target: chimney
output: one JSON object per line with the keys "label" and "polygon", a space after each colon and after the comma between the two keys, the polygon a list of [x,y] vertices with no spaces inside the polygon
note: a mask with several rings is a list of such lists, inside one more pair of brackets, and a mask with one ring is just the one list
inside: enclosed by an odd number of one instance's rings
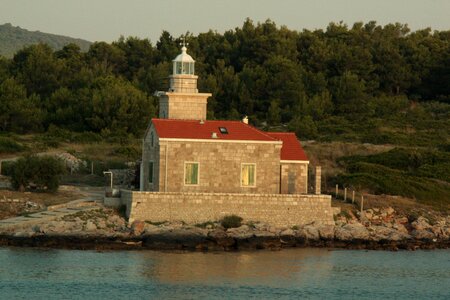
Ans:
{"label": "chimney", "polygon": [[248,118],[246,115],[242,120],[242,121],[244,124],[248,124]]}
{"label": "chimney", "polygon": [[219,138],[218,137],[216,132],[212,132],[211,138],[215,139]]}
{"label": "chimney", "polygon": [[204,120],[202,120],[204,119],[200,120],[200,125],[203,125],[204,124]]}
{"label": "chimney", "polygon": [[315,169],[315,193],[316,195],[320,195],[321,193],[321,166],[316,166]]}

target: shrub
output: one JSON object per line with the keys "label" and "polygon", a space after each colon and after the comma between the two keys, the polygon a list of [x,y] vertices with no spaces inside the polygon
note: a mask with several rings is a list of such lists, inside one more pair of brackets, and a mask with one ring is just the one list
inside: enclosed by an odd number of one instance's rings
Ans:
{"label": "shrub", "polygon": [[59,159],[49,156],[26,156],[18,159],[11,167],[11,183],[13,188],[17,190],[23,191],[32,184],[34,184],[38,190],[54,192],[58,189],[60,176],[64,173],[64,165]]}
{"label": "shrub", "polygon": [[228,215],[230,216],[226,216],[221,219],[221,224],[225,229],[232,228],[236,228],[241,226],[242,224],[242,218],[236,215]]}
{"label": "shrub", "polygon": [[0,137],[0,153],[12,153],[19,152],[25,150],[25,147],[20,144],[16,142],[12,139],[8,137]]}

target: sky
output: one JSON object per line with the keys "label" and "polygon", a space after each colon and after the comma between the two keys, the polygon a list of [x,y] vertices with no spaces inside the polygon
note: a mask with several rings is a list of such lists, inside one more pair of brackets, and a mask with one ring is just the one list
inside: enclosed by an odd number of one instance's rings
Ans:
{"label": "sky", "polygon": [[158,40],[162,30],[168,30],[175,38],[188,31],[194,34],[205,32],[211,29],[220,33],[241,26],[247,17],[256,22],[263,22],[269,18],[278,25],[285,25],[292,30],[315,29],[326,28],[329,23],[342,21],[350,26],[355,22],[361,21],[366,22],[373,20],[382,25],[398,22],[406,24],[413,30],[429,27],[436,30],[450,30],[450,0],[296,0],[128,0],[0,0],[0,24],[8,23],[25,29],[69,36],[94,41],[103,41],[110,42],[118,39],[121,35],[148,38],[154,43]]}

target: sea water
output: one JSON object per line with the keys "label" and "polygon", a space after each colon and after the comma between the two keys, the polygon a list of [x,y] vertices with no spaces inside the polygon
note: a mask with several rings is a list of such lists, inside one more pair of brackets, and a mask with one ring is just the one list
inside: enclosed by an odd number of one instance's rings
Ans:
{"label": "sea water", "polygon": [[450,299],[450,250],[417,251],[413,252],[365,251],[314,249],[292,249],[279,251],[225,252],[215,253],[140,251],[114,251],[108,252],[61,250],[44,250],[20,248],[0,248],[0,299],[7,299],[381,299]]}

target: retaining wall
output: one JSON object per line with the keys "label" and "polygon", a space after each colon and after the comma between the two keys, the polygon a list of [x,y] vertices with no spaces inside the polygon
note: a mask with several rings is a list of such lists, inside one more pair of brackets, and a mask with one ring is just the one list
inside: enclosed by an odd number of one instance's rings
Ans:
{"label": "retaining wall", "polygon": [[170,221],[183,221],[189,223],[199,223],[218,220],[227,215],[235,214],[242,217],[246,221],[256,221],[265,222],[277,226],[290,226],[307,224],[313,222],[319,222],[325,224],[334,224],[333,215],[335,209],[331,207],[331,196],[327,195],[274,194],[247,194],[225,193],[180,193],[144,192],[121,190],[122,204],[127,205],[127,216],[130,222],[137,220],[146,220],[155,222]]}

